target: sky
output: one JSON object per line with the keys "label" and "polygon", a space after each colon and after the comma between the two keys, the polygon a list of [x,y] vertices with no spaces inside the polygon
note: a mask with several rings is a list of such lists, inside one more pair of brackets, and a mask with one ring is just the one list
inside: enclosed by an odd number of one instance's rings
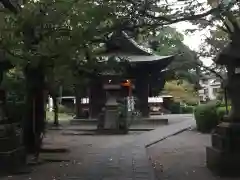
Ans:
{"label": "sky", "polygon": [[[186,34],[184,31],[188,29],[197,29],[197,26],[192,24],[188,22],[180,22],[172,25],[171,26],[176,28],[177,30],[183,34],[184,34],[184,41],[183,43],[189,47],[191,49],[198,52],[200,48],[201,43],[203,42],[206,36],[209,33],[208,30],[195,31],[195,33],[191,33]],[[210,66],[211,65],[213,61],[209,58],[200,58],[206,66]],[[174,5],[174,1],[177,8],[180,1],[180,5],[182,1],[174,0],[170,0],[167,2],[171,1]],[[205,3],[207,9],[208,6],[207,5],[210,1],[210,0],[198,0],[198,2]],[[212,0],[211,1],[215,1],[216,0]],[[201,11],[200,9],[199,14]]]}
{"label": "sky", "polygon": [[[208,34],[208,32],[207,30],[197,31],[195,33],[187,34],[184,31],[188,29],[193,29],[197,26],[195,26],[188,22],[179,22],[181,23],[177,23],[171,26],[175,27],[179,32],[180,32],[184,34],[184,41],[183,43],[187,45],[191,49],[197,51],[199,50],[201,44],[204,40],[204,35]],[[213,61],[209,58],[201,58],[201,59],[206,66],[210,66],[212,62]]]}

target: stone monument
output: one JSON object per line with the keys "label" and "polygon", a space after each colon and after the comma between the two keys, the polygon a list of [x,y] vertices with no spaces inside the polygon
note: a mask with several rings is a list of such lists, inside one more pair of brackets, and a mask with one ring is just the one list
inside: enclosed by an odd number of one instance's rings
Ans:
{"label": "stone monument", "polygon": [[117,123],[118,117],[118,105],[119,105],[117,101],[117,96],[116,91],[120,89],[118,85],[104,85],[104,89],[106,90],[106,97],[107,99],[105,105],[105,117],[104,121],[105,121],[104,125],[104,129],[117,129],[118,125],[118,121]]}
{"label": "stone monument", "polygon": [[[6,114],[6,94],[4,90],[0,88],[0,171],[1,173],[6,172],[15,172],[19,170],[20,170],[25,163],[26,156],[25,151],[25,149],[22,144],[22,132],[20,127],[16,124],[11,123],[8,118]],[[1,76],[0,85],[3,78],[3,72],[11,67],[10,66],[7,61],[0,61],[0,72]]]}
{"label": "stone monument", "polygon": [[231,102],[231,110],[228,116],[225,118],[223,123],[219,124],[215,130],[212,134],[212,147],[207,147],[206,151],[207,157],[207,167],[219,175],[226,176],[240,176],[240,93],[239,95],[240,87],[240,56],[239,52],[240,48],[239,35],[235,34],[235,38],[232,38],[233,40],[222,52],[219,56],[216,62],[221,65],[225,65],[227,69],[227,75],[228,77],[226,85],[228,96]]}
{"label": "stone monument", "polygon": [[20,126],[19,128],[17,124],[12,124],[8,122],[8,119],[5,114],[5,91],[0,89],[0,171],[9,171],[11,172],[19,170],[25,163],[26,153],[25,155],[25,150],[22,144],[22,132]]}

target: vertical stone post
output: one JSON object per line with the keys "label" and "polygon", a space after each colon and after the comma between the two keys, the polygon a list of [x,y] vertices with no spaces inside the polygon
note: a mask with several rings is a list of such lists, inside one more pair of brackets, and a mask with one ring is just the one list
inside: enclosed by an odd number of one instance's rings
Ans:
{"label": "vertical stone post", "polygon": [[215,130],[212,134],[212,146],[207,148],[206,152],[207,154],[207,167],[211,170],[219,175],[226,176],[240,176],[240,116],[240,96],[239,92],[240,88],[240,73],[239,69],[240,65],[239,63],[240,59],[235,57],[231,57],[233,53],[231,49],[235,47],[230,46],[227,53],[223,54],[223,58],[219,60],[221,64],[227,67],[228,74],[228,79],[226,85],[227,92],[229,97],[231,101],[231,110],[229,115],[223,123],[219,124]]}
{"label": "vertical stone post", "polygon": [[149,95],[149,81],[148,73],[144,72],[139,72],[139,74],[136,78],[136,85],[135,83],[136,89],[136,94],[138,101],[138,107],[141,113],[142,113],[142,117],[149,117],[148,97]]}

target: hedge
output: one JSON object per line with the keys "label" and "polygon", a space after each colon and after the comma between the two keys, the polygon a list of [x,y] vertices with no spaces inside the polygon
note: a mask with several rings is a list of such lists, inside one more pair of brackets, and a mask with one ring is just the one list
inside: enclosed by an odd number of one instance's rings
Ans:
{"label": "hedge", "polygon": [[181,113],[184,114],[190,114],[194,112],[194,106],[181,106]]}
{"label": "hedge", "polygon": [[[222,120],[225,115],[227,115],[226,108],[225,106],[220,106],[222,107],[218,107],[216,113],[219,119]],[[231,106],[228,106],[228,110],[230,111],[231,110]]]}
{"label": "hedge", "polygon": [[203,104],[202,104],[196,107],[194,111],[195,121],[196,119],[197,129],[201,132],[209,132],[214,128],[216,127],[219,122],[219,118],[216,112],[217,112],[218,105],[217,103],[209,102],[211,103]]}
{"label": "hedge", "polygon": [[[206,104],[202,104],[196,107],[194,111],[195,121],[196,119],[197,129],[201,132],[209,132],[217,126],[221,121],[226,114],[226,107],[222,106],[222,104],[216,101],[214,102],[210,102]],[[231,108],[229,105],[228,109],[230,110]]]}
{"label": "hedge", "polygon": [[180,114],[181,112],[181,107],[179,102],[173,102],[169,105],[169,109],[172,114]]}

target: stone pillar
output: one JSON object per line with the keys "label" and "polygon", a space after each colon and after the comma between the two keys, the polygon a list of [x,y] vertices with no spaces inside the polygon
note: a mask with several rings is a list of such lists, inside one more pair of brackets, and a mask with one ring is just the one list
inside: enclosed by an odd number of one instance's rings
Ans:
{"label": "stone pillar", "polygon": [[135,86],[136,90],[136,94],[138,101],[138,107],[141,113],[142,113],[142,117],[149,117],[149,109],[148,105],[149,87],[148,74],[146,73],[140,72],[136,78],[136,82]]}
{"label": "stone pillar", "polygon": [[[109,129],[107,130],[113,129],[117,130],[119,128],[118,123],[118,107],[117,96],[115,91],[111,89],[107,89],[107,100],[105,104],[104,125],[104,129]],[[120,85],[119,88],[120,90]]]}
{"label": "stone pillar", "polygon": [[228,95],[232,103],[231,111],[229,115],[223,123],[219,124],[215,130],[212,134],[212,146],[207,148],[206,152],[207,154],[207,167],[219,175],[226,176],[240,176],[240,170],[239,172],[240,162],[240,96],[239,92],[240,86],[240,74],[236,73],[234,69],[228,67],[228,78],[227,87]]}

